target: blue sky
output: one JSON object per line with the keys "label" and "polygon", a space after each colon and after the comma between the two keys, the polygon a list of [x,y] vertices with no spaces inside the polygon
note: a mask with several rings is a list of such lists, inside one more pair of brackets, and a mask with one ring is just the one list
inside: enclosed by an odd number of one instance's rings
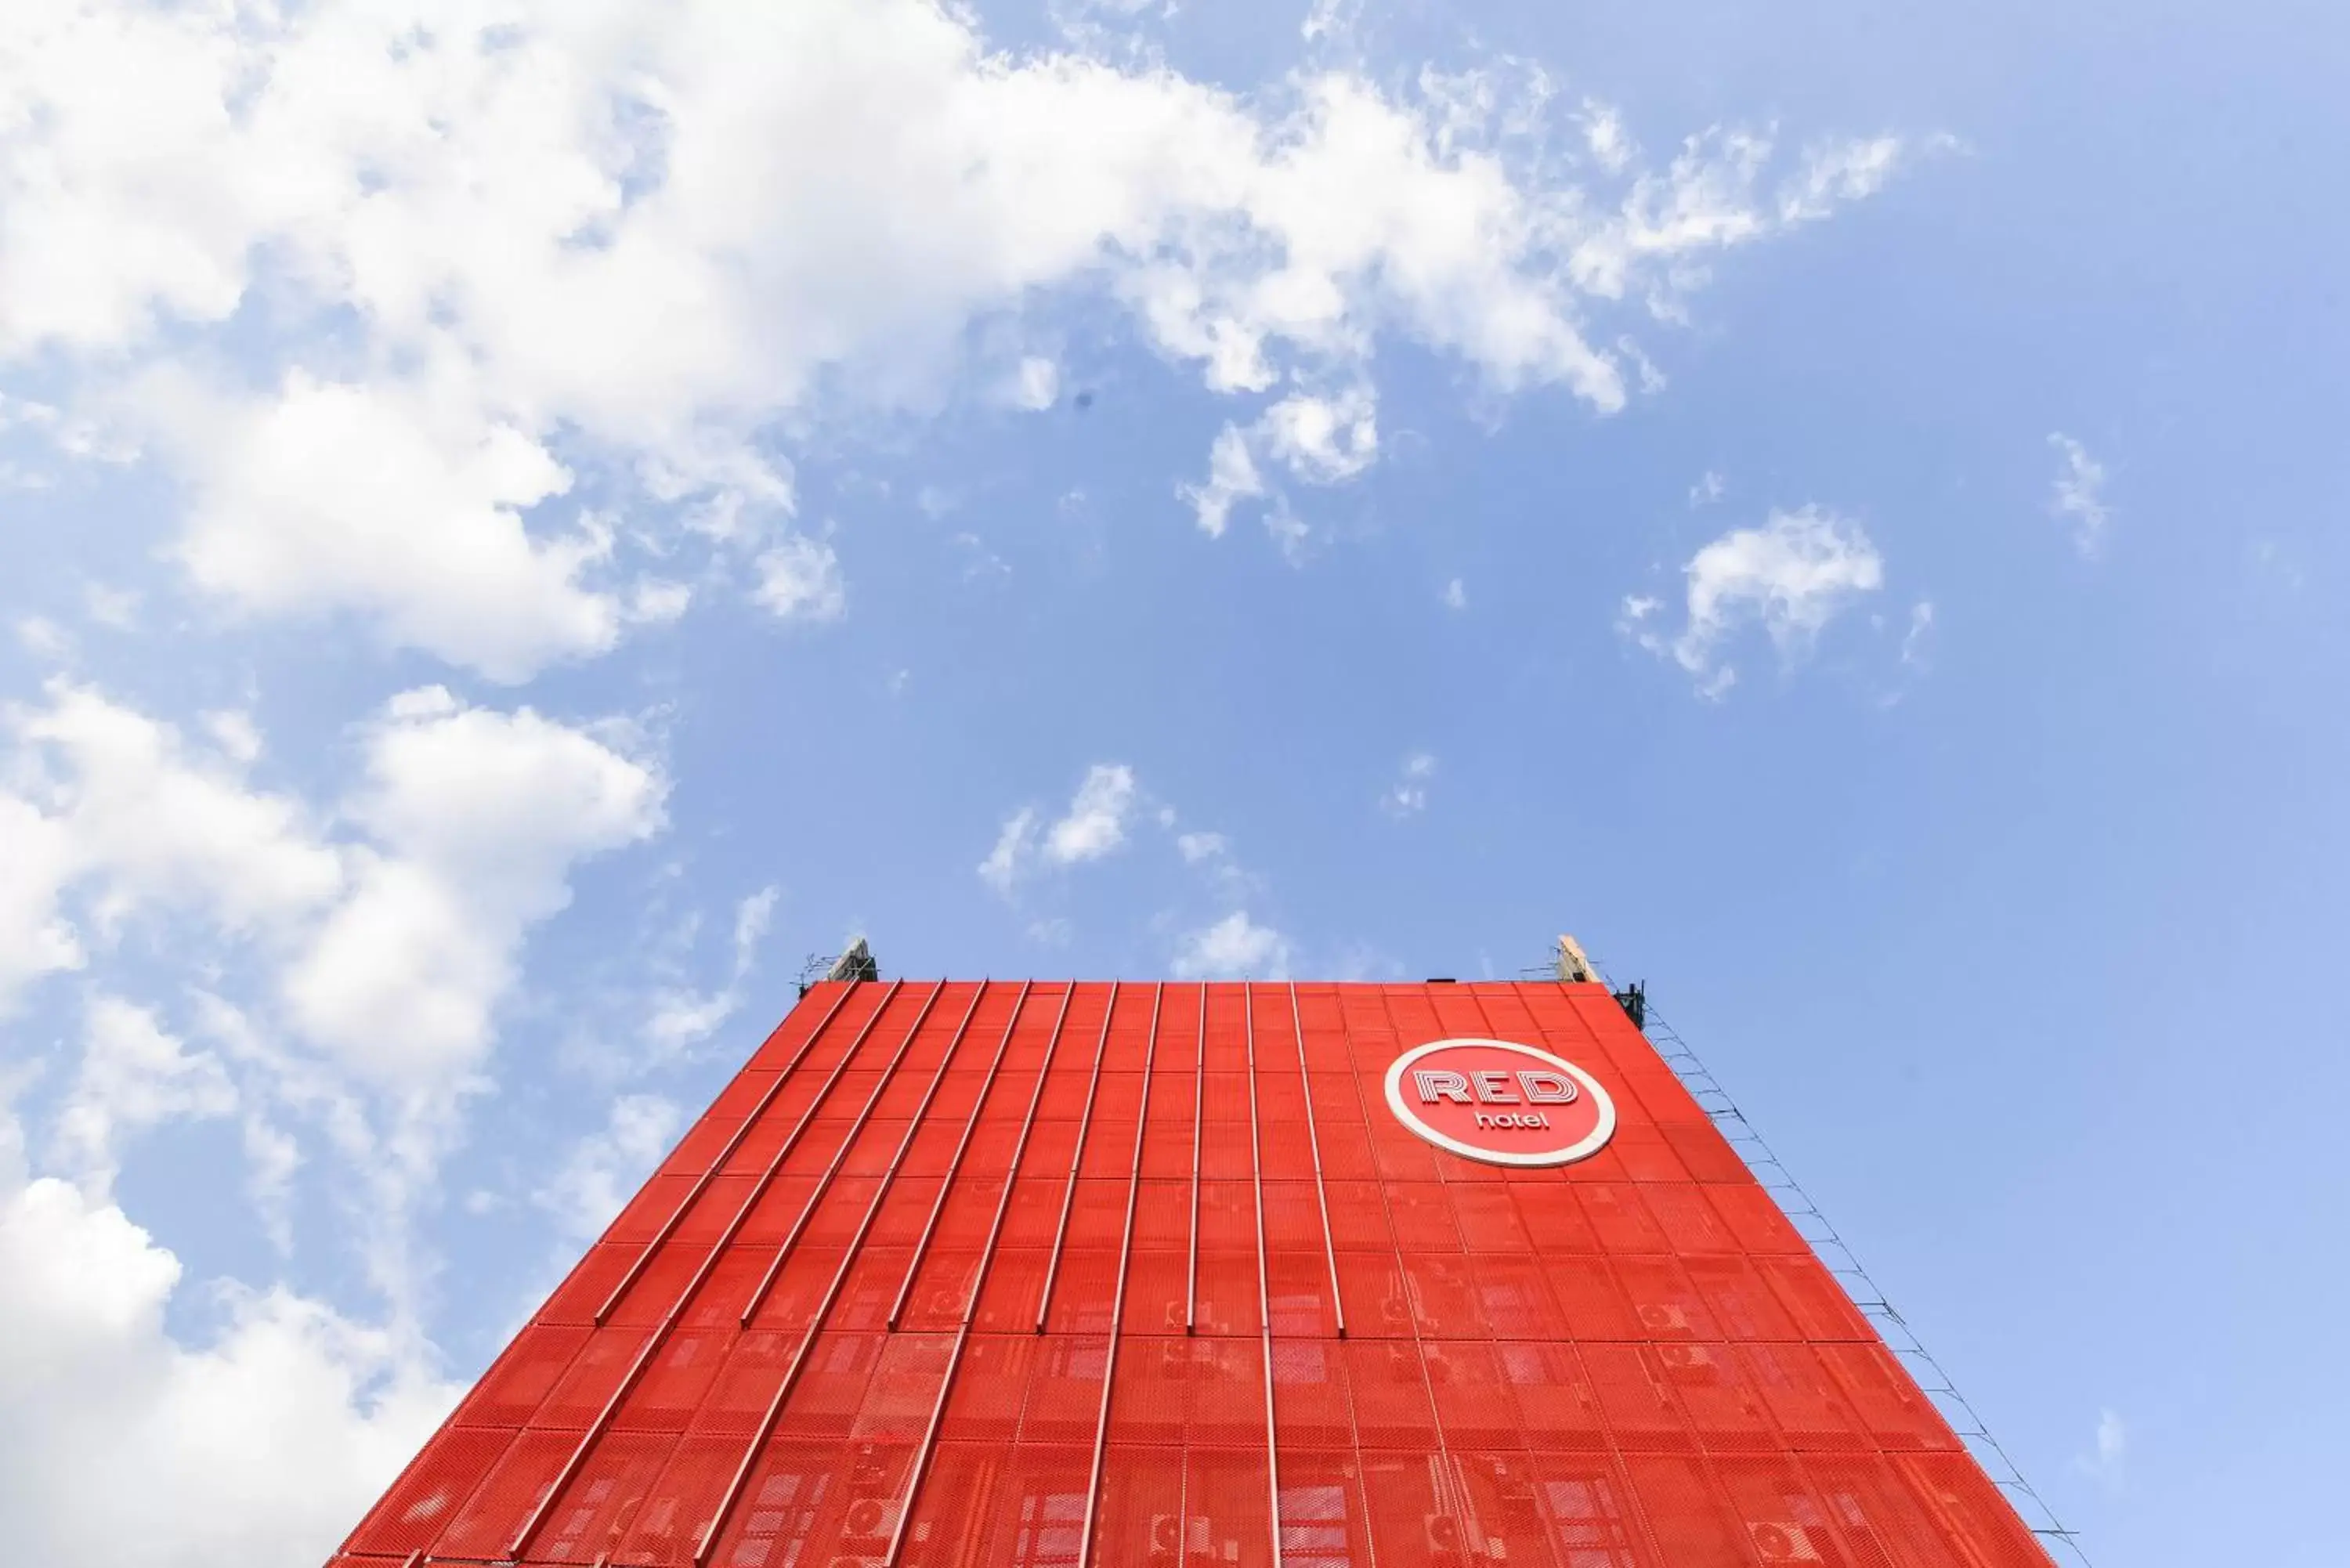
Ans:
{"label": "blue sky", "polygon": [[[895,0],[736,7],[389,0],[300,11],[34,1],[0,28],[0,1518],[59,1568],[314,1563],[789,1001],[802,958],[868,930],[888,973],[1510,977],[1573,929],[1702,1052],[2100,1564],[2334,1563],[2345,1376],[2309,1324],[2342,1289],[2344,1005],[2331,982],[2346,876],[2343,217],[2328,195],[2346,32],[2319,6],[1467,5],[1005,5],[955,17]],[[128,1512],[106,1478],[125,1464],[154,1480]]]}

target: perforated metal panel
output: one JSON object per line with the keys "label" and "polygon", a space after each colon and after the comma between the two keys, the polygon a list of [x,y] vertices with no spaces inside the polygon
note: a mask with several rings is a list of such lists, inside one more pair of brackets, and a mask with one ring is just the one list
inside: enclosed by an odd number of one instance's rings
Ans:
{"label": "perforated metal panel", "polygon": [[[858,982],[817,986],[748,1063],[343,1546],[338,1566],[511,1563],[582,1568],[997,1568],[1012,1564],[1163,1568],[2022,1568],[2049,1563],[2033,1536],[1655,1052],[1596,985],[1151,985]],[[1381,1075],[1401,1052],[1455,1035],[1516,1040],[1565,1056],[1609,1090],[1621,1122],[1600,1154],[1569,1167],[1503,1168],[1434,1147],[1388,1112]]]}

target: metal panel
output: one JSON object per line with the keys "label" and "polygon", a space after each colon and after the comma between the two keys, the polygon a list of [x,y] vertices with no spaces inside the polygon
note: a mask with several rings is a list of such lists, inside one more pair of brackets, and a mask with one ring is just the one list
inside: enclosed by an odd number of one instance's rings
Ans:
{"label": "metal panel", "polygon": [[[336,1563],[367,1568],[707,1568],[835,1564],[1326,1568],[1505,1563],[1514,1568],[1665,1568],[1816,1563],[1863,1568],[2047,1568],[2045,1554],[1940,1415],[1663,1062],[1597,986],[1541,984],[987,986],[867,982],[819,984],[720,1095],[352,1535]],[[1485,1166],[1423,1142],[1388,1112],[1380,1074],[1401,1051],[1453,1035],[1523,1040],[1593,1072],[1618,1105],[1617,1138],[1601,1156],[1561,1169]]]}

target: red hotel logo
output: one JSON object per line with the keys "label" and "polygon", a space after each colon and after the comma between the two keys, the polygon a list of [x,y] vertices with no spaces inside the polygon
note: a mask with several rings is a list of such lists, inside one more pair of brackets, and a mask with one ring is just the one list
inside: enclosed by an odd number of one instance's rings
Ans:
{"label": "red hotel logo", "polygon": [[1385,1083],[1388,1104],[1405,1126],[1438,1147],[1482,1162],[1514,1166],[1549,1166],[1571,1163],[1596,1153],[1611,1137],[1617,1118],[1611,1096],[1590,1075],[1571,1064],[1531,1046],[1496,1040],[1466,1038],[1438,1041],[1406,1053],[1388,1066]]}

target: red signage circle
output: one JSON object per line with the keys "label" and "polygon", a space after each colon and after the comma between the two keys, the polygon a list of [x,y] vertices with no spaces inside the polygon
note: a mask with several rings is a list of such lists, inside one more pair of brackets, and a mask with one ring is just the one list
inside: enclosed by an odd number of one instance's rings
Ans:
{"label": "red signage circle", "polygon": [[1617,1118],[1611,1096],[1587,1072],[1558,1057],[1528,1045],[1491,1039],[1455,1037],[1421,1045],[1396,1059],[1386,1074],[1386,1094],[1391,1110],[1405,1126],[1431,1144],[1475,1160],[1511,1166],[1560,1166],[1587,1158],[1607,1145]]}

